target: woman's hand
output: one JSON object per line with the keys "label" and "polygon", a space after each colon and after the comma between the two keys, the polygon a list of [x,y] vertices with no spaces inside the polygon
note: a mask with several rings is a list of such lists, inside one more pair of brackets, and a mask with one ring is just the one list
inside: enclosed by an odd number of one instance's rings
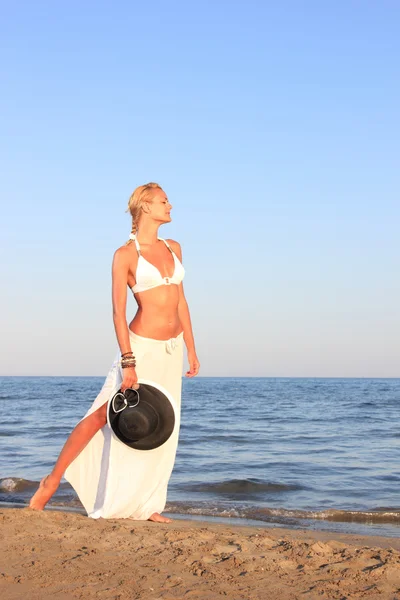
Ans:
{"label": "woman's hand", "polygon": [[199,371],[200,365],[200,363],[195,352],[188,352],[188,360],[190,369],[186,372],[185,376],[188,377],[193,377],[197,375]]}
{"label": "woman's hand", "polygon": [[124,392],[128,388],[137,389],[140,387],[137,383],[138,379],[135,368],[133,367],[123,368],[123,380],[121,384],[121,391]]}

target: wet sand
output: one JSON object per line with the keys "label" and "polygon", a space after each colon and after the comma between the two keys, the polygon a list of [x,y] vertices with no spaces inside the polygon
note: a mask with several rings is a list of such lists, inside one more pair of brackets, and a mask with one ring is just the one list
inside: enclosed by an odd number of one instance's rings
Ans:
{"label": "wet sand", "polygon": [[190,599],[213,600],[221,598],[228,600],[283,600],[323,598],[400,600],[400,538],[387,538],[259,527],[253,527],[185,520],[176,520],[169,524],[124,520],[93,520],[79,514],[54,511],[35,512],[28,509],[6,509],[1,509],[0,592],[1,600],[63,600],[82,599],[129,600],[133,599],[164,600]]}

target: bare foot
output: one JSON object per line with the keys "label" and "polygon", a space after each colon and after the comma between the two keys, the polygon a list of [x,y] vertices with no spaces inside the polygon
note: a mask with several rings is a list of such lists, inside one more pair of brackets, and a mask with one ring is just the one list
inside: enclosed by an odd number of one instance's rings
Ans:
{"label": "bare foot", "polygon": [[172,519],[170,519],[161,515],[158,513],[153,513],[148,519],[149,521],[162,522],[168,523],[172,521]]}
{"label": "bare foot", "polygon": [[30,508],[36,510],[43,510],[46,504],[57,489],[59,485],[59,481],[55,480],[49,475],[42,479],[38,489],[31,499],[29,505]]}

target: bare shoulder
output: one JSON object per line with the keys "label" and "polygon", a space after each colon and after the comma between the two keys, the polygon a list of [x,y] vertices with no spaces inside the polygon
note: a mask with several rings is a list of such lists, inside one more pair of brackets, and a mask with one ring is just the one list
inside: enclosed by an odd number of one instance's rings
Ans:
{"label": "bare shoulder", "polygon": [[181,260],[182,257],[182,253],[181,246],[177,241],[170,239],[168,239],[166,240],[171,247],[172,249],[177,255]]}
{"label": "bare shoulder", "polygon": [[134,246],[132,243],[127,245],[123,245],[115,250],[113,260],[114,264],[121,265],[128,265],[132,262],[132,258],[137,254],[133,251]]}

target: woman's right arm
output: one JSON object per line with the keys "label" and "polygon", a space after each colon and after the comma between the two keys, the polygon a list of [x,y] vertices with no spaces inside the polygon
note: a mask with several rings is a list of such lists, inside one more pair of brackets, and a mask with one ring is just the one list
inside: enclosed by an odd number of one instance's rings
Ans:
{"label": "woman's right arm", "polygon": [[[120,348],[121,355],[131,351],[129,332],[126,317],[127,292],[128,276],[131,254],[127,247],[121,247],[115,252],[112,267],[112,295],[113,317],[114,325],[118,343]],[[123,369],[123,382],[121,386],[122,392],[128,387],[133,387],[137,380],[136,370],[132,367]]]}

